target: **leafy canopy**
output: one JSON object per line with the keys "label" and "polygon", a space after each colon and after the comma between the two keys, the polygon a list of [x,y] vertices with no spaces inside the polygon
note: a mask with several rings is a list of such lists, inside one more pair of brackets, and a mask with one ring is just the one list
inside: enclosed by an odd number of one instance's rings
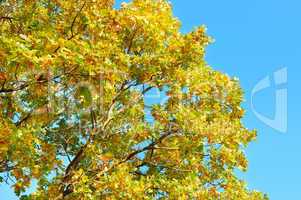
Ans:
{"label": "leafy canopy", "polygon": [[[120,9],[115,9],[113,0],[0,0],[0,160],[1,184],[12,184],[16,194],[20,195],[29,188],[34,179],[37,183],[37,189],[30,195],[19,197],[23,199],[200,199],[224,199],[255,200],[266,199],[266,196],[258,192],[248,190],[245,184],[235,176],[234,169],[246,170],[247,162],[243,150],[251,140],[255,139],[256,133],[245,128],[241,121],[244,112],[240,105],[243,99],[243,93],[237,80],[212,69],[204,60],[205,48],[212,40],[206,35],[204,26],[186,34],[180,32],[180,23],[173,15],[170,3],[164,0],[134,0],[130,3],[123,3]],[[160,89],[160,103],[154,102],[149,96]]]}

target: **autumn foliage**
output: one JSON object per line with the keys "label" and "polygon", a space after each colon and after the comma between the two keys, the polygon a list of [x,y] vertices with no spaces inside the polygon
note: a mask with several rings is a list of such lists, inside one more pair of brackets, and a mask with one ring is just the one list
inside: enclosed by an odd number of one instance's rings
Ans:
{"label": "autumn foliage", "polygon": [[[205,34],[205,27],[201,26],[186,34],[180,33],[180,22],[173,15],[170,3],[164,0],[134,0],[129,3],[124,3],[117,10],[113,0],[0,0],[0,184],[11,184],[17,195],[21,195],[21,199],[151,199],[190,199],[259,200],[268,198],[260,192],[248,190],[245,183],[236,177],[235,169],[246,170],[248,164],[243,149],[256,137],[256,132],[246,129],[241,120],[245,112],[240,105],[243,99],[243,93],[237,80],[212,69],[204,59],[205,49],[212,39]],[[37,182],[37,188],[29,195],[22,195],[30,186],[33,180]],[[150,95],[158,90],[160,95],[160,103],[151,101]]]}

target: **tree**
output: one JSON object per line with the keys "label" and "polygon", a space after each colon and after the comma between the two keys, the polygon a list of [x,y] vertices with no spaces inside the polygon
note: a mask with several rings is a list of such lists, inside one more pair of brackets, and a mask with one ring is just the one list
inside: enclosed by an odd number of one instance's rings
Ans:
{"label": "tree", "polygon": [[[22,199],[240,199],[268,199],[259,192],[248,190],[244,182],[238,179],[234,173],[235,169],[247,170],[247,161],[243,151],[249,142],[255,139],[256,133],[245,128],[241,121],[244,111],[240,105],[243,99],[243,92],[237,80],[213,69],[204,61],[205,47],[212,41],[206,34],[204,26],[200,27],[187,34],[180,33],[180,22],[173,16],[171,6],[166,0],[134,0],[130,3],[123,3],[120,9],[115,9],[113,0],[83,0],[77,1],[65,0],[1,0],[0,5],[0,170],[2,184],[11,183],[17,195],[21,195],[30,185],[33,179],[37,181],[36,191],[29,195],[20,197]],[[162,103],[153,103],[148,96],[156,90],[160,90]]]}

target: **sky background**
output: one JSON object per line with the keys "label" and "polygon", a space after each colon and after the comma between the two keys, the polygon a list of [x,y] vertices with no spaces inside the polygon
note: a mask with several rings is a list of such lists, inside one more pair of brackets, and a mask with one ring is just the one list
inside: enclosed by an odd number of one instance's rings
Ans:
{"label": "sky background", "polygon": [[[267,193],[271,200],[295,200],[300,199],[301,183],[301,144],[300,121],[301,108],[300,104],[301,100],[300,90],[301,82],[301,20],[301,0],[229,0],[225,1],[217,0],[172,0],[175,15],[182,21],[182,32],[189,32],[195,27],[203,24],[207,26],[208,32],[216,41],[207,48],[206,60],[213,68],[239,78],[245,93],[245,101],[243,105],[247,112],[244,121],[246,127],[258,129],[258,137],[256,141],[250,144],[246,151],[249,162],[249,170],[245,173],[239,173],[239,176],[247,182],[250,189],[256,189]],[[269,88],[256,94],[254,98],[254,106],[258,112],[272,119],[275,113],[275,91],[280,88],[288,88],[288,129],[286,133],[281,133],[265,124],[257,118],[252,110],[250,101],[252,88],[263,78],[286,66],[289,78],[286,84],[279,86],[273,85]],[[0,186],[0,199],[6,200],[17,200],[9,186]]]}
{"label": "sky background", "polygon": [[[246,1],[236,0],[223,1],[219,0],[173,0],[174,11],[176,16],[182,21],[182,32],[188,32],[196,26],[203,24],[207,26],[209,34],[215,39],[215,43],[210,45],[207,50],[207,61],[213,68],[224,72],[232,76],[238,77],[245,92],[245,100],[244,107],[247,112],[244,120],[246,127],[258,129],[258,138],[245,150],[249,161],[249,168],[247,173],[239,174],[243,179],[247,181],[250,189],[256,189],[267,193],[271,200],[295,200],[300,199],[301,183],[301,144],[300,121],[301,107],[299,103],[301,99],[300,91],[301,80],[301,25],[301,0],[250,0]],[[286,86],[282,84],[280,88],[288,87],[288,129],[286,133],[281,133],[271,128],[256,118],[251,107],[251,92],[254,86],[263,78],[284,67],[287,67],[288,79]],[[275,92],[280,86],[272,85],[273,86],[258,93],[254,98],[254,105],[257,111],[272,118],[275,112]]]}

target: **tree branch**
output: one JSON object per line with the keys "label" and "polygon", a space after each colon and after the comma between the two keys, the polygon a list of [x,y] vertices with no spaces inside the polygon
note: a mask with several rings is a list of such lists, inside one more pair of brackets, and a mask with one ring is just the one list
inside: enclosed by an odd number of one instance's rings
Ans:
{"label": "tree branch", "polygon": [[11,24],[13,19],[12,17],[4,16],[0,16],[0,21],[3,20],[8,20]]}
{"label": "tree branch", "polygon": [[26,82],[18,87],[16,88],[4,88],[0,89],[0,94],[3,93],[10,93],[19,91],[24,89],[30,86],[31,85],[37,84],[40,83],[45,83],[49,81],[50,80],[52,81],[56,79],[69,74],[73,72],[77,67],[72,68],[70,71],[69,71],[53,77],[51,79],[43,78],[33,82],[30,81]]}
{"label": "tree branch", "polygon": [[169,131],[161,136],[155,141],[154,141],[147,146],[139,150],[134,151],[127,156],[123,159],[115,164],[114,164],[109,168],[108,169],[103,171],[101,174],[102,175],[112,170],[119,165],[124,163],[128,161],[140,153],[145,152],[145,151],[154,149],[155,146],[163,141],[164,139],[173,134],[177,132]]}
{"label": "tree branch", "polygon": [[72,23],[70,27],[71,32],[71,36],[67,39],[70,40],[75,36],[77,35],[76,33],[75,35],[73,30],[76,20],[82,11],[86,4],[86,0],[80,9],[77,13],[72,22]]}

